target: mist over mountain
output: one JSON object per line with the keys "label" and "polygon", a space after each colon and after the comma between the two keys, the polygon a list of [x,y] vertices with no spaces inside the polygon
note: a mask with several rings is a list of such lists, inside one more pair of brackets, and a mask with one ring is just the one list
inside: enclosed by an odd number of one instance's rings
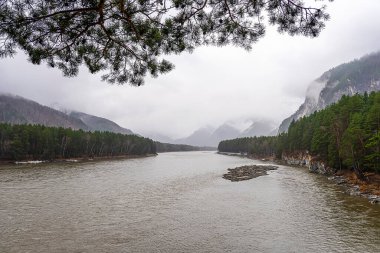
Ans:
{"label": "mist over mountain", "polygon": [[40,104],[31,100],[26,99],[22,97],[9,94],[0,94],[0,122],[6,123],[17,124],[38,124],[48,126],[71,128],[76,130],[81,129],[86,130],[90,130],[88,126],[81,120],[70,116],[62,112]]}
{"label": "mist over mountain", "polygon": [[174,143],[174,139],[166,135],[160,133],[154,132],[143,132],[142,135],[153,140],[158,141],[156,142],[167,143]]}
{"label": "mist over mountain", "polygon": [[203,146],[216,147],[220,141],[230,139],[241,137],[265,136],[277,134],[276,124],[268,120],[257,120],[252,122],[248,128],[241,130],[238,129],[232,125],[233,122],[226,123],[222,125],[215,129],[210,127],[201,128],[197,130],[189,136],[185,138],[174,140],[174,143],[181,144],[185,144],[199,146]]}
{"label": "mist over mountain", "polygon": [[193,132],[192,134],[185,138],[182,138],[174,140],[174,143],[179,144],[184,144],[196,146],[214,146],[215,141],[210,139],[215,129],[214,129],[210,127],[203,127]]}
{"label": "mist over mountain", "polygon": [[81,112],[65,110],[61,111],[40,104],[31,100],[26,99],[22,97],[9,94],[0,94],[0,122],[14,124],[31,124],[35,125],[37,124],[47,126],[69,128],[77,130],[81,129],[87,131],[106,131],[124,134],[135,134],[130,130],[122,127],[110,120]]}
{"label": "mist over mountain", "polygon": [[175,140],[175,143],[178,143],[199,146],[205,146],[216,147],[220,141],[221,140],[234,138],[240,134],[240,131],[228,124],[224,124],[215,129],[208,127],[202,128],[197,130],[192,134],[189,136],[185,138]]}
{"label": "mist over mountain", "polygon": [[343,64],[331,69],[324,73],[310,85],[307,91],[305,101],[294,114],[284,120],[279,127],[279,133],[286,132],[290,124],[293,120],[297,120],[304,116],[308,116],[314,112],[323,109],[329,105],[335,103],[344,95],[351,96],[355,94],[362,94],[366,92],[376,91],[380,90],[380,51],[363,57],[359,59]]}
{"label": "mist over mountain", "polygon": [[[130,129],[124,128],[112,121],[105,118],[92,115],[81,112],[68,110],[62,106],[55,105],[56,109],[46,106],[40,104],[31,100],[26,99],[22,97],[8,94],[0,94],[0,122],[15,124],[38,124],[48,126],[71,128],[76,130],[81,129],[87,131],[106,131],[124,134],[134,134]],[[221,140],[231,139],[239,137],[247,137],[267,135],[271,135],[275,127],[274,123],[267,120],[258,120],[254,121],[250,120],[251,125],[245,129],[241,130],[234,126],[232,122],[226,123],[216,128],[210,127],[204,127],[197,130],[187,137],[178,139],[174,139],[159,133],[149,133],[144,135],[152,139],[163,143],[182,144],[203,147],[216,147]]]}
{"label": "mist over mountain", "polygon": [[114,122],[110,120],[103,118],[76,111],[73,111],[69,113],[70,116],[81,120],[82,121],[88,126],[91,131],[105,131],[124,134],[135,134],[129,129],[127,129],[120,126]]}
{"label": "mist over mountain", "polygon": [[235,137],[235,136],[240,134],[240,131],[232,126],[228,124],[223,124],[215,130],[212,134],[210,138],[214,145],[218,145],[219,141],[225,139],[230,139]]}
{"label": "mist over mountain", "polygon": [[248,128],[244,130],[240,133],[239,137],[249,137],[258,136],[256,137],[263,136],[269,136],[276,135],[277,133],[276,125],[274,122],[266,120],[262,120],[264,121],[256,121],[251,124]]}

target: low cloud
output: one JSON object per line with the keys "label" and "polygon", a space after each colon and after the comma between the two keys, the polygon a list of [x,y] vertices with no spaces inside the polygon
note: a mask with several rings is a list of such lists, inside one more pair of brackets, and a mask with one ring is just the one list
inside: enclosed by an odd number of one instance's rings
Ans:
{"label": "low cloud", "polygon": [[314,39],[277,33],[274,27],[268,29],[266,36],[253,46],[253,50],[249,52],[242,49],[229,46],[221,48],[213,47],[199,47],[193,53],[167,57],[177,66],[172,72],[156,79],[148,78],[144,87],[116,86],[101,82],[99,75],[91,75],[84,68],[76,78],[65,78],[57,69],[50,69],[45,66],[35,66],[26,61],[26,57],[20,52],[14,59],[0,59],[0,91],[16,94],[36,101],[46,105],[59,104],[64,107],[108,118],[136,132],[159,132],[176,138],[186,136],[198,128],[209,125],[217,126],[228,121],[240,126],[248,119],[266,118],[278,122],[293,113],[303,101],[308,85],[325,71],[335,66],[379,49],[380,33],[380,21],[378,17],[380,1],[364,0],[360,1],[335,1],[329,4],[331,19],[319,37]]}

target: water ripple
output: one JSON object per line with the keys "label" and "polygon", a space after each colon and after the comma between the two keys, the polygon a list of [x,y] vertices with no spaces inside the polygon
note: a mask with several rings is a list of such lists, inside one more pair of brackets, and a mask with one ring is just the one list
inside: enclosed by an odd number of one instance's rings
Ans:
{"label": "water ripple", "polygon": [[321,176],[310,174],[303,169],[282,166],[276,171],[271,171],[269,175],[238,183],[230,182],[221,178],[228,168],[257,163],[253,160],[218,155],[211,152],[165,153],[152,158],[67,165],[50,164],[12,167],[0,169],[0,252],[230,252],[380,252],[380,208],[362,199],[344,194],[340,188]]}

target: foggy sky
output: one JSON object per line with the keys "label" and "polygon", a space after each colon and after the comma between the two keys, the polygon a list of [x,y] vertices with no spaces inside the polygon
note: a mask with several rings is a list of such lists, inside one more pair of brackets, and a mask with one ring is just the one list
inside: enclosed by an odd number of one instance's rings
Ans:
{"label": "foggy sky", "polygon": [[157,132],[177,138],[187,136],[200,127],[209,126],[217,126],[227,122],[243,127],[245,120],[263,118],[270,119],[279,123],[295,111],[304,100],[306,90],[309,84],[324,72],[335,66],[373,52],[380,50],[380,0],[352,0],[348,1],[336,0],[327,7],[332,17],[319,37],[314,39],[277,33],[275,27],[268,27],[266,36],[253,45],[253,50],[248,52],[240,48],[229,47],[206,47],[198,48],[191,54],[185,53],[180,55],[165,57],[175,64],[176,68],[169,73],[155,79],[147,78],[145,86],[137,87],[112,85],[100,81],[100,75],[91,75],[83,68],[78,76],[73,78],[64,78],[59,70],[47,68],[43,65],[36,66],[26,61],[26,56],[19,52],[13,59],[0,59],[0,92],[16,94],[49,106],[58,104],[63,107],[107,118],[137,133]]}

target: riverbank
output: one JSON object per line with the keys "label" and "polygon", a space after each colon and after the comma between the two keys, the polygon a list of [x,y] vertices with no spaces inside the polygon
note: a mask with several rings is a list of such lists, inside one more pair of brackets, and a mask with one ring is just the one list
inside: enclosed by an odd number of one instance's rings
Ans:
{"label": "riverbank", "polygon": [[359,179],[355,173],[351,171],[339,171],[332,176],[328,177],[328,179],[343,187],[348,194],[355,196],[360,196],[366,198],[373,204],[380,204],[380,175],[373,173],[364,173],[365,180]]}
{"label": "riverbank", "polygon": [[322,161],[314,157],[307,153],[298,153],[291,155],[283,155],[281,160],[276,160],[277,163],[281,163],[287,165],[296,166],[308,169],[310,173],[320,174],[325,176],[331,181],[342,187],[345,191],[347,193],[351,195],[363,197],[367,199],[374,204],[380,204],[380,174],[363,172],[364,178],[359,178],[356,173],[350,170],[338,170],[330,167]]}
{"label": "riverbank", "polygon": [[360,180],[357,176],[353,171],[345,170],[340,170],[336,172],[326,166],[321,162],[317,162],[312,160],[311,155],[304,156],[292,157],[288,156],[281,159],[275,159],[273,156],[269,157],[259,157],[247,154],[233,153],[218,152],[218,154],[233,156],[239,156],[257,160],[265,161],[269,161],[281,165],[292,166],[297,167],[306,168],[312,173],[324,175],[328,178],[327,179],[342,187],[348,195],[359,196],[368,199],[369,202],[373,204],[380,204],[380,175],[375,173],[364,173],[365,180]]}
{"label": "riverbank", "polygon": [[69,158],[65,159],[43,160],[23,160],[19,161],[7,160],[0,160],[0,168],[1,166],[12,165],[21,165],[42,164],[64,163],[76,163],[97,162],[102,161],[117,160],[134,159],[152,157],[157,156],[157,154],[149,154],[145,155],[133,155],[115,156],[93,157],[85,157]]}

